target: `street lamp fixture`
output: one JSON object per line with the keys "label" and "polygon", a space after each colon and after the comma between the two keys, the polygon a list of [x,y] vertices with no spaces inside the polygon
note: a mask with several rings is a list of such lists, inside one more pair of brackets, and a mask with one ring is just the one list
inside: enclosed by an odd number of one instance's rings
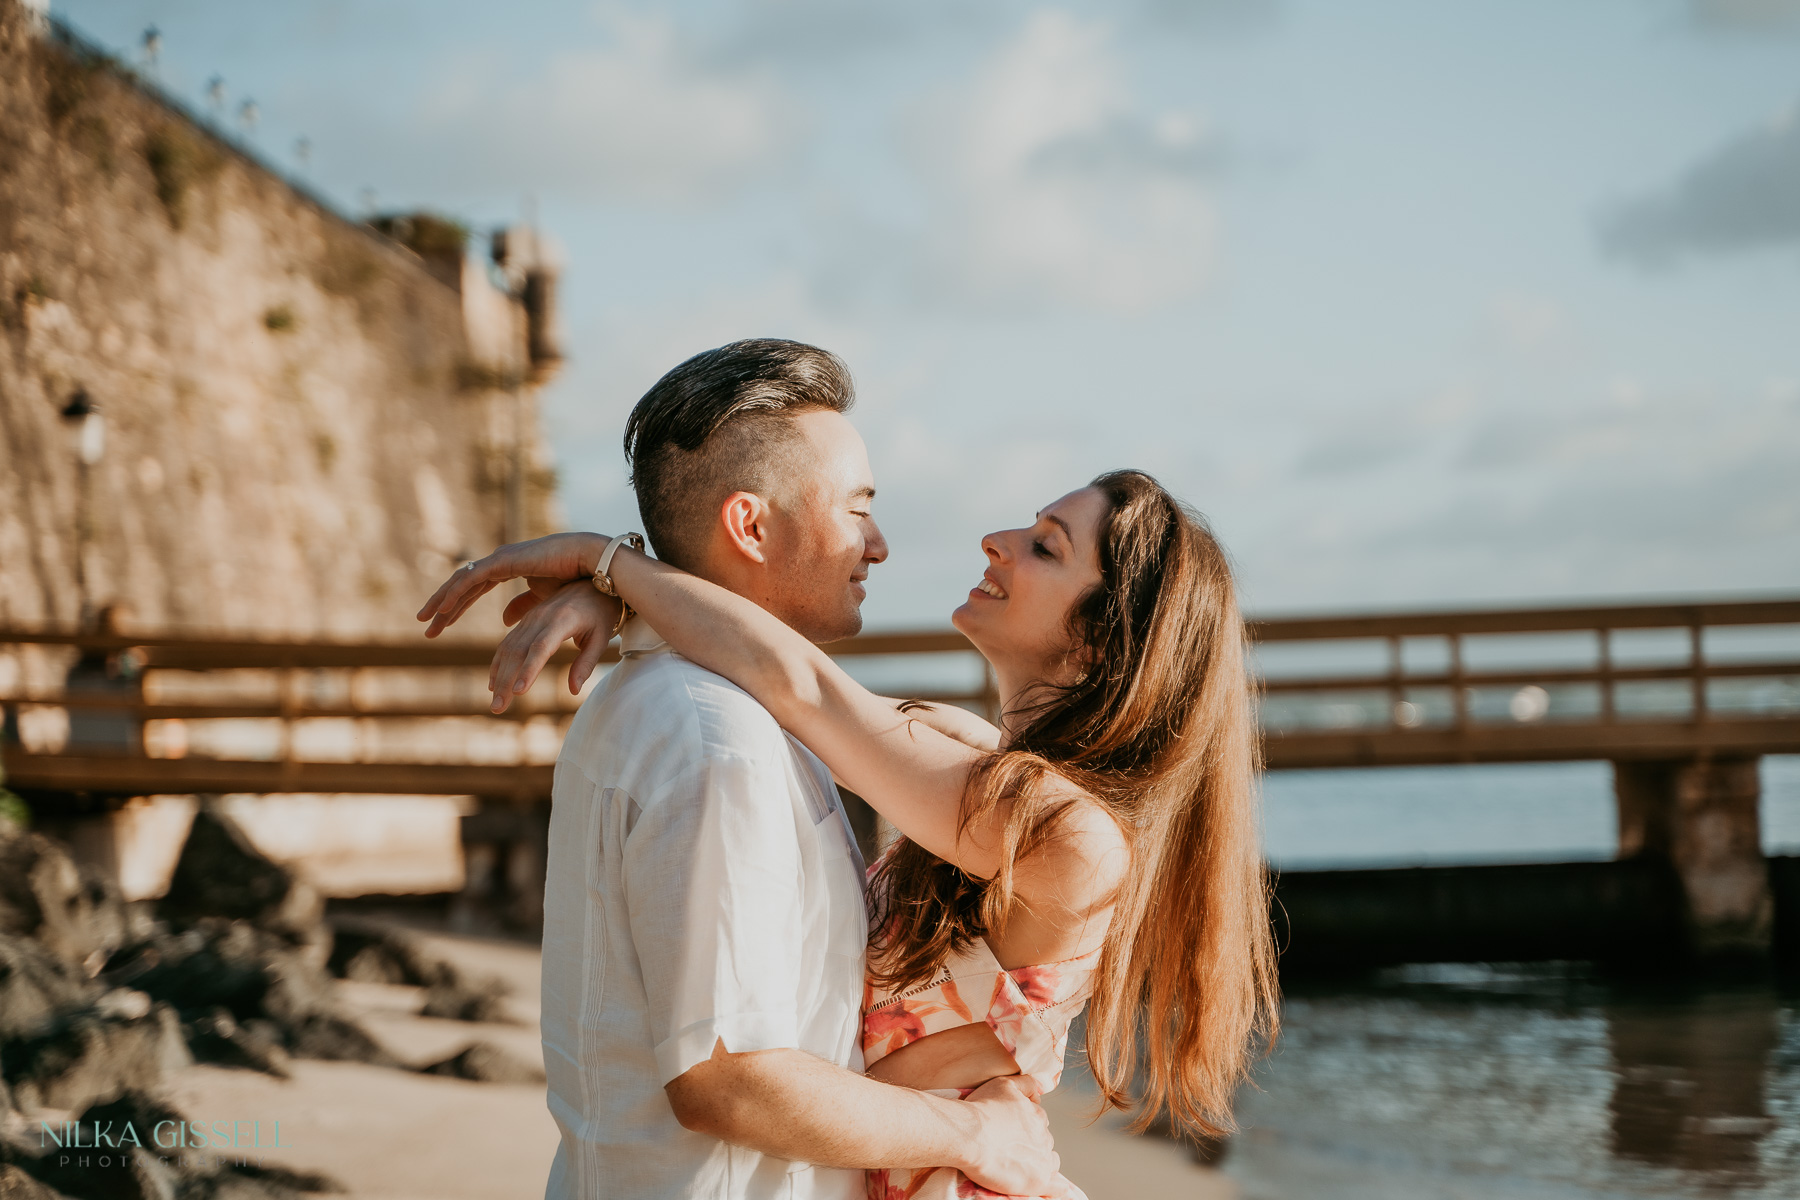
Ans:
{"label": "street lamp fixture", "polygon": [[98,464],[105,454],[105,419],[98,406],[84,389],[77,389],[59,415],[72,426],[78,459],[85,466],[91,467]]}

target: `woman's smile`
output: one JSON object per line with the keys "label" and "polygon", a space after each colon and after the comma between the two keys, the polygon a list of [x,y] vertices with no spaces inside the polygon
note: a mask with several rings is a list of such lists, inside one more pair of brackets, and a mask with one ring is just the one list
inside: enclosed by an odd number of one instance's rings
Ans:
{"label": "woman's smile", "polygon": [[983,595],[995,599],[1004,600],[1008,598],[1008,593],[989,575],[984,575],[981,581],[971,591],[971,595]]}

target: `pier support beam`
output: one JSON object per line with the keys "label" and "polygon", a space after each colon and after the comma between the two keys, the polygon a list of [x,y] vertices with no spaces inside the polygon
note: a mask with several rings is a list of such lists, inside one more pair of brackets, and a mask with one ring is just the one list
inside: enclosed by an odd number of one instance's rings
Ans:
{"label": "pier support beam", "polygon": [[1758,758],[1747,757],[1678,762],[1614,762],[1614,774],[1619,824],[1619,857],[1660,859],[1669,863],[1681,879],[1692,950],[1703,959],[1766,957],[1772,947],[1773,905],[1761,843],[1759,814],[1760,782]]}

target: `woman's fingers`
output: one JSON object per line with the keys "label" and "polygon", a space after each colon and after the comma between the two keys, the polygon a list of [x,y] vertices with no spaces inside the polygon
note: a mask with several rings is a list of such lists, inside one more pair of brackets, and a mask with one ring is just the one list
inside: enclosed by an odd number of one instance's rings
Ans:
{"label": "woman's fingers", "polygon": [[431,621],[425,636],[434,637],[458,619],[477,600],[496,585],[512,578],[533,577],[532,589],[541,595],[548,594],[550,583],[591,576],[607,540],[599,535],[569,532],[502,546],[487,556],[452,574],[416,614],[419,621]]}
{"label": "woman's fingers", "polygon": [[466,564],[450,575],[431,596],[417,614],[417,619],[423,621],[450,610],[468,589],[480,579],[486,566],[495,555],[490,555],[483,559]]}
{"label": "woman's fingers", "polygon": [[597,665],[608,644],[609,616],[616,617],[616,601],[605,598],[584,583],[564,584],[556,595],[531,605],[502,641],[490,666],[489,687],[493,695],[492,712],[503,713],[515,697],[529,689],[565,641],[573,638],[580,649],[570,671],[571,689],[577,691]]}
{"label": "woman's fingers", "polygon": [[569,669],[568,684],[571,694],[578,695],[588,679],[599,664],[610,640],[602,631],[590,636],[580,647],[577,656]]}
{"label": "woman's fingers", "polygon": [[504,624],[509,627],[515,624],[534,608],[542,602],[543,597],[534,591],[528,590],[515,596],[507,603],[502,615]]}
{"label": "woman's fingers", "polygon": [[458,619],[473,603],[499,583],[514,576],[503,561],[496,562],[501,552],[491,555],[456,572],[441,586],[418,615],[419,620],[431,620],[425,636],[434,637]]}
{"label": "woman's fingers", "polygon": [[431,621],[425,636],[434,637],[461,617],[474,603],[500,583],[527,575],[531,563],[521,561],[521,550],[529,548],[528,544],[501,546],[491,554],[464,567],[450,576],[419,612],[418,619]]}
{"label": "woman's fingers", "polygon": [[528,690],[567,637],[566,633],[553,629],[546,629],[528,643],[517,674],[513,683],[514,694],[521,694]]}
{"label": "woman's fingers", "polygon": [[516,638],[529,635],[524,632],[526,623],[522,621],[519,625],[515,625],[501,641],[490,664],[490,671],[487,685],[492,695],[491,709],[496,713],[504,712],[509,705],[513,696],[510,684],[517,656]]}

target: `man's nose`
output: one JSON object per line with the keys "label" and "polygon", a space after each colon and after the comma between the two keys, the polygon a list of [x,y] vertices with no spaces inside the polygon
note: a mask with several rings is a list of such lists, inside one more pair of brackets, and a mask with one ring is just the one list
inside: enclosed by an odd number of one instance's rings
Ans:
{"label": "man's nose", "polygon": [[885,561],[889,554],[889,548],[884,536],[877,525],[871,520],[868,534],[865,539],[864,561],[875,564]]}

